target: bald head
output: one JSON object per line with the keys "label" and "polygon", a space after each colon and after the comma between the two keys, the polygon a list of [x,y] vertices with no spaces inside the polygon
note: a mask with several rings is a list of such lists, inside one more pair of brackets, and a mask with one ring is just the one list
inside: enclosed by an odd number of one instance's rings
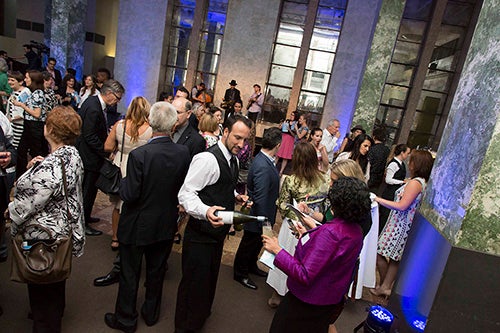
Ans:
{"label": "bald head", "polygon": [[192,105],[190,101],[187,99],[183,97],[178,97],[172,102],[172,106],[176,109],[177,113],[178,121],[177,119],[176,128],[178,128],[184,126],[188,120],[191,114]]}

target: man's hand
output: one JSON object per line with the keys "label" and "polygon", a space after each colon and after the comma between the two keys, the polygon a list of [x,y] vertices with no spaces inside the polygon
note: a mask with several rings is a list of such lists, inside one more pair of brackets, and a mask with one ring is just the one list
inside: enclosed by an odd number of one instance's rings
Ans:
{"label": "man's hand", "polygon": [[206,215],[207,221],[209,221],[212,225],[214,227],[220,227],[224,225],[224,224],[222,221],[222,217],[219,217],[215,215],[215,212],[221,210],[225,210],[225,208],[220,206],[212,206],[207,210]]}
{"label": "man's hand", "polygon": [[[249,196],[240,194],[238,194],[235,199],[238,204],[242,204],[246,202],[247,200],[248,202]],[[249,205],[248,207],[250,207]]]}
{"label": "man's hand", "polygon": [[3,168],[5,168],[10,164],[11,160],[11,153],[9,152],[0,152],[0,166]]}

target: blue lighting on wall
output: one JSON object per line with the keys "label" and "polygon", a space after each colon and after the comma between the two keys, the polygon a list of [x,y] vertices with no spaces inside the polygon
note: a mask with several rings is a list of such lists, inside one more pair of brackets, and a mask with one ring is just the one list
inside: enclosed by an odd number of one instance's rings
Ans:
{"label": "blue lighting on wall", "polygon": [[417,213],[415,217],[402,260],[399,269],[399,275],[394,292],[400,296],[400,305],[404,321],[416,332],[423,332],[429,314],[448,258],[451,246],[445,238],[421,215]]}

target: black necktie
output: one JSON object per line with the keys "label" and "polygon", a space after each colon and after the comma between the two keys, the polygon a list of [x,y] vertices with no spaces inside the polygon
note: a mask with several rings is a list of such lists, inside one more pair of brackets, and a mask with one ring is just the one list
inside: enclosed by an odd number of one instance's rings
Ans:
{"label": "black necktie", "polygon": [[230,165],[232,177],[233,181],[236,182],[238,178],[238,167],[237,163],[236,158],[235,156],[232,156],[230,160]]}

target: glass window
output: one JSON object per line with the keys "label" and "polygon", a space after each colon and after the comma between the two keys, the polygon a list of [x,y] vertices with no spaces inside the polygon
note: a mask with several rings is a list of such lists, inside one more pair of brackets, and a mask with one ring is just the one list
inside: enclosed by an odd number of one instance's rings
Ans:
{"label": "glass window", "polygon": [[206,21],[204,23],[203,30],[206,31],[214,33],[223,34],[225,26],[226,14],[224,13],[212,12],[208,12]]}
{"label": "glass window", "polygon": [[300,47],[302,43],[303,33],[303,27],[291,24],[284,23],[280,23],[280,25],[276,39],[276,43],[287,44],[287,45],[298,46]]}
{"label": "glass window", "polygon": [[187,68],[188,58],[189,54],[189,50],[185,49],[175,48],[170,48],[169,51],[168,56],[167,65],[171,66],[175,66],[185,68]]}
{"label": "glass window", "polygon": [[391,63],[386,81],[387,83],[391,83],[401,85],[409,86],[412,77],[413,71],[414,66],[403,65]]}
{"label": "glass window", "polygon": [[391,61],[405,64],[416,65],[418,60],[420,47],[420,44],[410,43],[405,42],[401,41],[397,41]]}
{"label": "glass window", "polygon": [[421,43],[425,30],[426,22],[403,19],[401,23],[397,39],[402,41],[418,43]]}
{"label": "glass window", "polygon": [[386,84],[382,95],[381,104],[387,104],[401,107],[405,106],[406,99],[409,91],[409,88],[397,86]]}
{"label": "glass window", "polygon": [[184,28],[192,28],[194,16],[194,8],[180,7],[175,7],[171,26],[178,26]]}
{"label": "glass window", "polygon": [[320,6],[331,7],[342,8],[346,8],[347,6],[347,0],[320,0],[319,4]]}
{"label": "glass window", "polygon": [[317,92],[326,94],[328,87],[330,76],[330,74],[314,72],[305,70],[303,80],[302,89],[309,90]]}
{"label": "glass window", "polygon": [[272,65],[271,71],[269,79],[269,83],[273,83],[278,85],[292,87],[295,72],[295,68],[279,66],[280,65]]}
{"label": "glass window", "polygon": [[307,13],[307,4],[303,3],[298,3],[286,1],[283,3],[283,7],[280,20],[283,22],[299,25],[305,25],[305,17]]}
{"label": "glass window", "polygon": [[183,85],[186,79],[186,77],[187,71],[184,69],[172,67],[167,67],[166,76],[167,82],[172,83],[172,87],[177,87]]}
{"label": "glass window", "polygon": [[214,0],[210,1],[209,2],[208,10],[210,11],[222,13],[227,13],[228,0],[217,0],[213,1]]}
{"label": "glass window", "polygon": [[177,47],[188,48],[189,38],[191,33],[191,29],[179,28],[172,28],[172,30],[170,34],[170,46],[173,47]]}
{"label": "glass window", "polygon": [[306,69],[311,70],[330,73],[332,69],[335,56],[335,54],[333,53],[324,52],[320,51],[310,50],[308,56],[306,65]]}
{"label": "glass window", "polygon": [[404,18],[408,18],[420,20],[430,20],[430,15],[432,11],[434,1],[430,0],[407,0],[406,3],[403,15]]}
{"label": "glass window", "polygon": [[327,7],[319,7],[316,18],[315,27],[322,28],[326,28],[336,30],[341,30],[342,22],[345,14],[345,10]]}
{"label": "glass window", "polygon": [[287,107],[289,102],[291,90],[290,88],[276,87],[278,86],[269,85],[266,90],[266,94],[265,101],[266,104],[277,105]]}
{"label": "glass window", "polygon": [[417,110],[428,113],[441,114],[448,94],[434,92],[430,91],[422,90],[417,107]]}
{"label": "glass window", "polygon": [[220,52],[222,41],[223,36],[218,34],[210,33],[202,33],[201,35],[200,46],[200,51],[213,53],[220,54]]}
{"label": "glass window", "polygon": [[442,23],[445,24],[462,26],[466,26],[469,24],[473,11],[473,5],[467,4],[463,4],[455,3],[448,1],[443,18]]}
{"label": "glass window", "polygon": [[403,112],[404,110],[400,108],[391,107],[387,106],[380,106],[378,111],[378,115],[377,118],[383,123],[387,126],[398,128],[400,124],[402,117]]}
{"label": "glass window", "polygon": [[304,112],[319,113],[323,113],[323,110],[325,98],[325,94],[318,94],[309,92],[301,91],[297,108],[301,111]]}
{"label": "glass window", "polygon": [[272,62],[275,64],[279,64],[289,66],[296,67],[298,59],[300,50],[300,48],[288,46],[280,45],[275,45],[273,60]]}
{"label": "glass window", "polygon": [[326,29],[314,28],[310,48],[313,49],[317,49],[319,50],[335,52],[337,48],[340,32]]}
{"label": "glass window", "polygon": [[436,91],[447,92],[452,81],[453,77],[453,73],[446,72],[437,70],[429,69],[424,80],[423,89]]}
{"label": "glass window", "polygon": [[198,71],[210,73],[216,73],[219,57],[217,54],[201,52],[199,53],[198,66]]}

